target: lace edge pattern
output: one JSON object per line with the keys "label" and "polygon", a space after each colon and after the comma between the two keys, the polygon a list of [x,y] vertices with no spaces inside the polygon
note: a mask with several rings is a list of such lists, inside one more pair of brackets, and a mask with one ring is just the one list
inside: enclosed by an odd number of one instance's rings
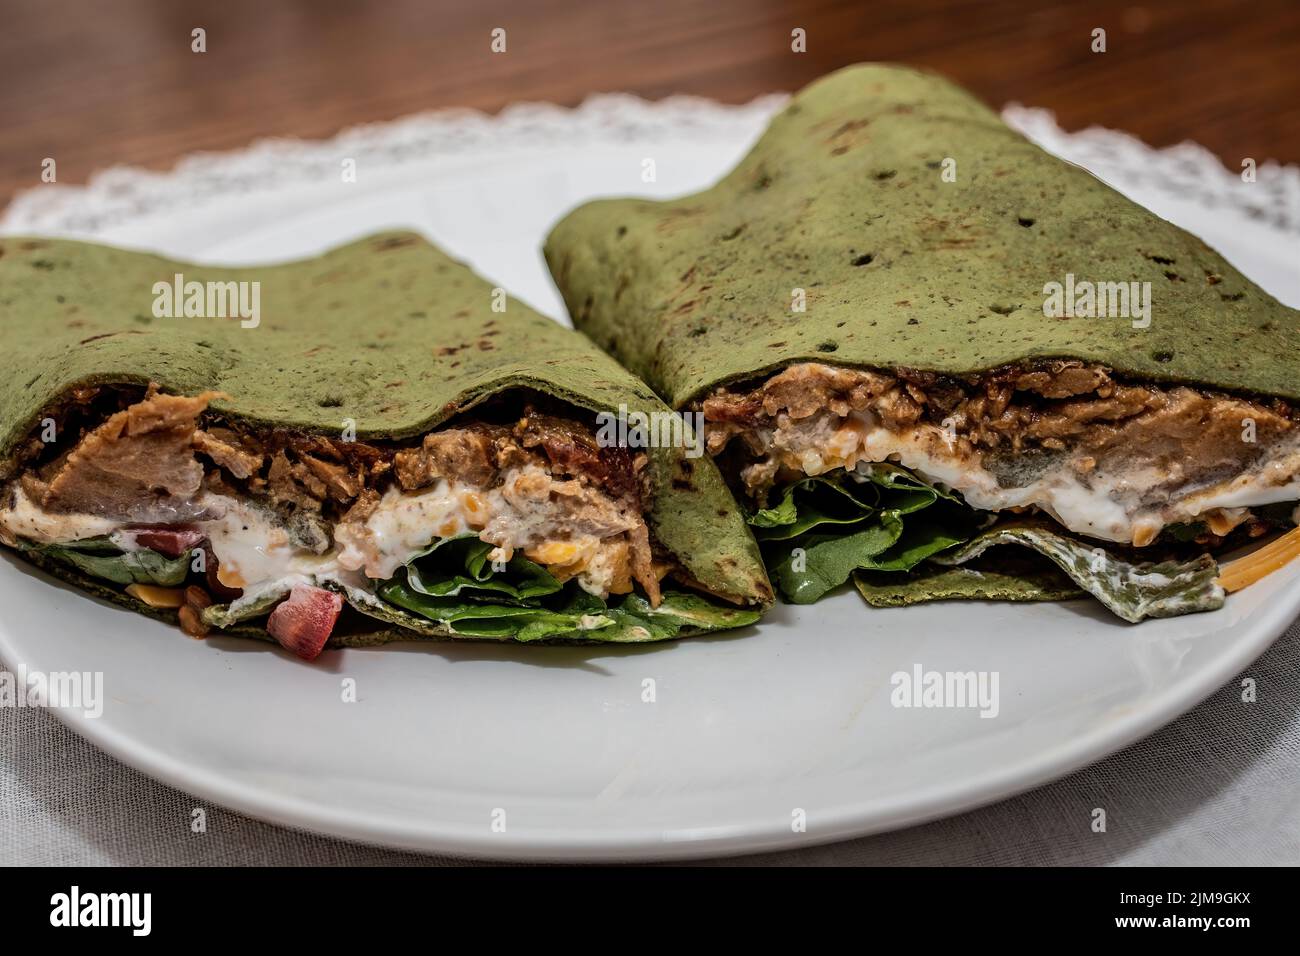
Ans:
{"label": "lace edge pattern", "polygon": [[699,97],[675,96],[656,101],[618,93],[593,95],[573,109],[546,103],[519,103],[492,115],[468,108],[450,108],[415,114],[392,121],[357,125],[325,140],[267,138],[235,151],[198,153],[183,158],[171,170],[157,171],[119,165],[94,174],[86,185],[42,184],[19,194],[0,217],[0,230],[95,234],[149,215],[219,202],[222,197],[321,183],[338,178],[342,159],[351,159],[371,173],[497,153],[504,148],[523,150],[591,143],[652,143],[671,136],[707,142],[729,142],[758,133],[789,96],[773,93],[735,107]]}
{"label": "lace edge pattern", "polygon": [[1254,182],[1243,179],[1244,166],[1235,170],[1225,167],[1217,156],[1199,144],[1188,142],[1157,149],[1124,132],[1094,126],[1071,134],[1060,129],[1051,110],[1011,104],[1002,111],[1004,121],[1040,146],[1061,157],[1082,166],[1111,184],[1146,188],[1182,198],[1192,198],[1207,208],[1236,213],[1283,233],[1300,234],[1300,166],[1279,164],[1271,161],[1254,165]]}
{"label": "lace edge pattern", "polygon": [[[442,109],[387,122],[354,126],[327,140],[266,139],[236,151],[193,154],[166,172],[116,166],[95,174],[86,185],[45,184],[19,194],[0,218],[0,230],[93,235],[142,217],[219,202],[223,197],[325,181],[338,176],[341,158],[352,158],[369,169],[397,168],[499,151],[591,143],[648,143],[668,137],[730,142],[757,134],[789,96],[770,93],[738,107],[687,95],[652,102],[630,94],[600,94],[572,109],[544,103],[516,104],[494,116],[470,109]],[[1050,110],[1011,105],[1002,112],[1005,121],[1039,145],[1116,185],[1154,188],[1222,211],[1232,211],[1283,233],[1300,233],[1300,167],[1269,162],[1257,166],[1255,182],[1247,182],[1202,146],[1189,142],[1156,150],[1127,133],[1096,127],[1072,133],[1062,132]]]}

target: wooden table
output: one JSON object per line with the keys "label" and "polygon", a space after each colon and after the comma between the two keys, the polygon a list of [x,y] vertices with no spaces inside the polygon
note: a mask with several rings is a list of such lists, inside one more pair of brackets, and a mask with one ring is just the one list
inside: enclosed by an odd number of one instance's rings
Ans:
{"label": "wooden table", "polygon": [[[370,0],[4,0],[0,14],[0,205],[20,190],[39,184],[43,158],[55,157],[59,182],[83,182],[94,170],[120,163],[165,168],[188,152],[234,148],[273,134],[321,138],[353,124],[454,105],[494,110],[519,99],[575,104],[594,91],[629,90],[654,98],[682,91],[737,102],[770,90],[791,90],[844,63],[886,59],[935,68],[964,83],[996,107],[1012,100],[1052,108],[1066,129],[1096,124],[1129,130],[1155,145],[1198,140],[1236,170],[1244,157],[1300,162],[1300,2],[1289,0],[1077,3],[831,0],[685,2],[681,0]],[[490,53],[491,30],[506,28],[506,53]],[[791,30],[806,30],[807,53],[791,52]],[[206,30],[206,53],[191,52],[191,30]],[[1095,28],[1106,29],[1106,53],[1091,52]]]}

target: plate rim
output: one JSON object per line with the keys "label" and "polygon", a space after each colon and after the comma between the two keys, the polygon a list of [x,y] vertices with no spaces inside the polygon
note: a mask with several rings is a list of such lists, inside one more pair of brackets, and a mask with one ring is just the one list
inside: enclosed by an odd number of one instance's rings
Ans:
{"label": "plate rim", "polygon": [[[172,788],[256,819],[292,829],[334,837],[369,846],[487,861],[645,862],[730,857],[807,848],[907,828],[993,804],[1052,782],[1119,751],[1158,730],[1197,706],[1262,655],[1300,614],[1300,587],[1283,587],[1274,600],[1254,610],[1242,622],[1244,633],[1217,661],[1165,686],[1151,701],[1116,721],[1102,724],[1056,748],[1043,748],[1009,766],[998,766],[976,778],[875,801],[865,800],[815,811],[816,831],[796,833],[774,817],[770,826],[741,823],[709,831],[622,828],[622,832],[557,828],[543,833],[517,830],[504,838],[480,828],[422,820],[419,826],[386,824],[380,816],[332,808],[249,782],[234,782],[216,772],[171,758],[98,720],[87,720],[58,708],[43,708],[78,736],[128,766]],[[13,668],[29,665],[12,645],[8,629],[0,627],[0,659]],[[1300,572],[1283,570],[1277,573],[1300,579]]]}

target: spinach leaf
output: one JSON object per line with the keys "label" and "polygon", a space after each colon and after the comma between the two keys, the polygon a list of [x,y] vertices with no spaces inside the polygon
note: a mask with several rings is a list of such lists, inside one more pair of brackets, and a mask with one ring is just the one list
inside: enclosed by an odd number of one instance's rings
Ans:
{"label": "spinach leaf", "polygon": [[1038,566],[1030,562],[1010,560],[991,565],[986,561],[979,568],[968,566],[942,567],[929,562],[907,574],[884,572],[858,571],[853,575],[854,585],[867,603],[874,607],[898,607],[938,600],[979,600],[1021,602],[1066,600],[1085,596],[1087,592],[1075,585],[1069,577],[1047,561]]}
{"label": "spinach leaf", "polygon": [[[1188,561],[1130,563],[1101,548],[1031,522],[1012,522],[988,528],[991,516],[970,509],[952,493],[926,485],[905,469],[888,463],[798,480],[782,490],[776,505],[750,516],[773,579],[785,599],[798,604],[814,602],[852,576],[865,599],[879,606],[895,606],[942,598],[1025,600],[1061,599],[1087,592],[1126,622],[1214,609],[1224,604],[1224,592],[1217,582],[1217,563],[1207,554]],[[961,568],[990,548],[1009,543],[1029,548],[1055,565],[1026,566],[1023,560]],[[1190,529],[1175,528],[1172,537],[1194,537]],[[887,572],[912,572],[894,580]]]}
{"label": "spinach leaf", "polygon": [[645,642],[674,638],[686,630],[692,633],[737,627],[757,621],[760,611],[720,606],[699,595],[667,591],[659,607],[653,609],[644,597],[630,593],[611,606],[571,584],[551,606],[535,606],[439,597],[414,591],[398,578],[379,585],[376,593],[385,601],[448,627],[456,634],[470,637],[509,638],[520,641],[555,639],[612,642]]}
{"label": "spinach leaf", "polygon": [[576,582],[561,583],[544,567],[517,554],[508,562],[494,567],[488,556],[493,547],[471,533],[434,542],[391,580],[377,584],[374,595],[390,605],[446,627],[459,636],[529,641],[553,639],[612,642],[640,642],[670,639],[681,634],[726,629],[755,622],[761,612],[718,604],[700,595],[666,591],[659,607],[653,608],[642,595],[611,596],[609,603],[581,589]]}
{"label": "spinach leaf", "polygon": [[407,585],[415,592],[434,597],[452,597],[459,596],[483,598],[495,594],[513,598],[524,603],[560,591],[564,586],[543,567],[516,553],[499,572],[487,557],[494,547],[471,533],[451,538],[440,539],[406,565]]}
{"label": "spinach leaf", "polygon": [[801,604],[814,602],[849,579],[853,572],[860,569],[907,571],[932,555],[965,541],[979,525],[979,517],[949,492],[926,485],[906,470],[885,462],[798,480],[782,490],[779,502],[750,516],[775,583],[787,602]]}
{"label": "spinach leaf", "polygon": [[204,609],[201,615],[203,622],[208,625],[224,629],[242,621],[268,614],[278,602],[290,593],[292,587],[285,585],[268,589],[259,594],[245,595],[227,604],[214,604]]}
{"label": "spinach leaf", "polygon": [[106,537],[96,537],[78,541],[39,546],[35,550],[74,567],[90,576],[124,585],[135,583],[174,587],[184,582],[189,571],[190,557],[188,552],[176,558],[171,558],[149,549],[123,551]]}
{"label": "spinach leaf", "polygon": [[780,500],[774,507],[759,510],[748,517],[749,524],[759,530],[754,533],[761,539],[774,540],[793,537],[806,531],[819,524],[840,524],[856,522],[872,512],[879,503],[880,494],[876,486],[871,484],[842,483],[823,476],[813,476],[793,482],[782,490]]}
{"label": "spinach leaf", "polygon": [[1149,617],[1165,617],[1216,609],[1223,605],[1226,593],[1218,583],[1218,565],[1210,555],[1203,554],[1192,560],[1132,564],[1111,554],[1101,547],[1084,543],[1039,526],[1012,524],[990,529],[954,551],[934,558],[934,562],[945,565],[960,565],[998,545],[1015,544],[1033,549],[1050,560],[1076,583],[1123,620],[1135,623]]}

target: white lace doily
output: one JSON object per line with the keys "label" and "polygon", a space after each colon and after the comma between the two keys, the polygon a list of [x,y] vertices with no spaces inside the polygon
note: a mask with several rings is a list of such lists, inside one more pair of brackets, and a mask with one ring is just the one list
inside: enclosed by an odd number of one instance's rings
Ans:
{"label": "white lace doily", "polygon": [[1199,144],[1188,142],[1156,150],[1127,133],[1094,126],[1072,134],[1060,130],[1051,111],[1012,104],[1003,109],[1003,120],[1029,138],[1051,152],[1087,168],[1114,186],[1152,188],[1180,198],[1190,197],[1209,208],[1241,216],[1284,232],[1300,234],[1300,167],[1269,162],[1258,163],[1258,157],[1241,157],[1255,161],[1254,182],[1243,179],[1244,166],[1234,170],[1225,168],[1217,157]]}
{"label": "white lace doily", "polygon": [[[517,104],[494,116],[467,109],[436,110],[389,122],[355,126],[328,140],[269,139],[237,151],[193,154],[165,172],[118,166],[95,174],[87,185],[44,184],[19,194],[0,218],[0,232],[98,236],[134,219],[222,202],[223,198],[338,179],[340,159],[350,158],[373,174],[387,171],[418,172],[423,166],[434,176],[443,162],[500,156],[506,148],[526,157],[530,149],[587,144],[654,144],[666,137],[714,142],[750,142],[789,97],[774,93],[737,107],[680,95],[654,102],[625,94],[594,95],[574,110],[547,104]],[[1082,166],[1123,191],[1153,191],[1284,233],[1300,234],[1300,167],[1259,163],[1254,182],[1244,182],[1240,170],[1227,169],[1212,153],[1192,142],[1155,150],[1128,134],[1098,127],[1069,134],[1059,129],[1050,111],[1012,104],[1003,111],[1004,120],[1050,151]]]}
{"label": "white lace doily", "polygon": [[655,144],[666,137],[725,142],[754,138],[789,97],[783,94],[764,95],[743,106],[729,106],[698,97],[678,96],[651,102],[629,94],[603,94],[590,97],[576,109],[544,103],[520,103],[492,115],[469,109],[445,109],[416,114],[399,120],[354,126],[327,140],[266,139],[236,151],[192,154],[164,173],[131,167],[112,167],[94,175],[86,186],[44,185],[21,193],[0,218],[0,231],[96,234],[135,218],[221,201],[222,196],[276,190],[284,186],[338,181],[341,160],[347,157],[374,177],[393,170],[416,171],[425,166],[433,176],[443,162],[481,157],[497,158],[510,149],[525,159],[532,149],[589,144]]}

